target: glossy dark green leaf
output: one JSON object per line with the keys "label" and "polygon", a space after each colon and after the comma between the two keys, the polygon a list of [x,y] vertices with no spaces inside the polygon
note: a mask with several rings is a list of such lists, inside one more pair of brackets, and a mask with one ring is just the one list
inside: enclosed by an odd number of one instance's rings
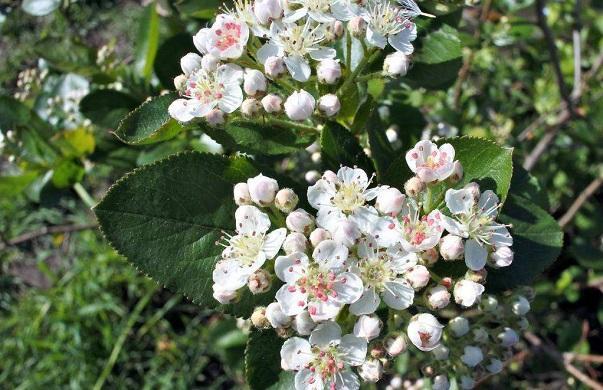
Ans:
{"label": "glossy dark green leaf", "polygon": [[448,61],[434,64],[422,63],[418,62],[414,64],[411,69],[403,80],[407,84],[413,88],[417,88],[422,87],[431,90],[444,90],[453,85],[456,80],[459,71],[462,65],[462,58],[456,58]]}
{"label": "glossy dark green leaf", "polygon": [[415,58],[416,62],[427,64],[437,64],[442,63],[456,59],[462,56],[461,45],[457,30],[447,25],[443,25],[440,29],[430,33],[421,41],[422,45]]}
{"label": "glossy dark green leaf", "polygon": [[245,352],[245,373],[247,383],[252,390],[263,390],[265,389],[276,390],[294,389],[294,373],[290,371],[283,371],[280,365],[280,350],[284,340],[278,337],[273,329],[266,330],[253,330],[250,334]]}
{"label": "glossy dark green leaf", "polygon": [[154,64],[154,70],[156,75],[159,79],[164,87],[170,89],[174,88],[173,79],[183,72],[180,66],[180,58],[190,52],[197,53],[196,49],[193,43],[191,34],[187,33],[179,33],[167,39],[159,46]]}
{"label": "glossy dark green leaf", "polygon": [[80,112],[98,126],[113,129],[117,128],[121,119],[122,119],[140,103],[137,100],[128,94],[114,90],[106,89],[94,91],[85,96],[80,102]]}
{"label": "glossy dark green leaf", "polygon": [[321,138],[321,146],[322,158],[325,168],[337,171],[341,165],[348,166],[357,166],[365,170],[369,173],[374,172],[373,164],[360,145],[358,141],[352,133],[342,126],[334,122],[328,122],[322,131]]}

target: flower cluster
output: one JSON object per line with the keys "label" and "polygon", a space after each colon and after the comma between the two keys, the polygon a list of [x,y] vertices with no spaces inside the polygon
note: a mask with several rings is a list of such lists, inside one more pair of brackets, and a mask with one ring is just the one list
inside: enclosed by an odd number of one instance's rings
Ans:
{"label": "flower cluster", "polygon": [[[507,350],[519,340],[515,328],[524,328],[529,302],[522,297],[507,305],[499,304],[495,295],[483,298],[488,266],[496,268],[510,265],[513,259],[512,239],[507,226],[495,221],[500,207],[498,198],[490,189],[482,192],[475,182],[456,190],[463,175],[462,165],[455,158],[455,151],[451,144],[437,145],[429,141],[420,141],[405,155],[408,165],[415,175],[405,183],[404,193],[395,187],[372,184],[373,178],[360,168],[341,167],[337,172],[327,171],[307,190],[307,200],[313,211],[300,208],[298,195],[289,188],[280,189],[276,180],[260,174],[234,187],[234,200],[237,205],[235,233],[223,235],[221,245],[225,246],[213,274],[215,298],[222,304],[235,303],[246,288],[253,294],[272,292],[275,300],[266,307],[257,307],[250,320],[259,328],[273,327],[282,336],[288,338],[281,350],[282,369],[296,371],[296,388],[356,389],[360,381],[353,368],[364,381],[374,382],[380,379],[388,360],[407,350],[408,341],[419,351],[433,353],[432,369],[450,364],[448,357],[456,355],[459,366],[450,366],[465,376],[463,387],[468,388],[477,374],[500,371]],[[442,209],[429,209],[432,187],[447,185]],[[446,262],[463,261],[467,267],[464,274],[438,275],[434,269],[446,271]],[[468,336],[470,317],[462,314],[468,308],[475,323],[472,336]],[[459,315],[445,323],[444,309]]]}
{"label": "flower cluster", "polygon": [[346,94],[363,73],[384,55],[386,49],[392,53],[385,56],[382,75],[388,77],[404,76],[409,66],[409,56],[413,51],[412,41],[418,36],[413,18],[419,15],[432,16],[422,12],[413,0],[401,0],[397,3],[386,0],[235,0],[233,9],[225,9],[210,27],[201,29],[192,39],[199,53],[187,53],[181,60],[182,74],[174,79],[175,86],[181,97],[172,103],[169,109],[170,115],[181,122],[188,122],[196,118],[204,118],[210,125],[217,126],[224,123],[226,114],[249,118],[260,114],[285,115],[289,120],[302,121],[309,119],[317,109],[322,117],[334,117],[341,108],[339,97]]}

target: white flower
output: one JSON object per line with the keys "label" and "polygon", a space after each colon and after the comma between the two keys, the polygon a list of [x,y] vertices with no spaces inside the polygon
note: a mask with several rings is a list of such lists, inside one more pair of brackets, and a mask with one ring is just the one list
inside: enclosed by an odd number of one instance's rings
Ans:
{"label": "white flower", "polygon": [[511,347],[515,345],[519,340],[519,336],[518,335],[513,329],[507,327],[497,336],[500,341],[502,346],[505,347]]}
{"label": "white flower", "polygon": [[489,364],[485,367],[489,372],[493,374],[497,374],[501,372],[502,371],[504,366],[502,361],[498,359],[491,359]]}
{"label": "white flower", "polygon": [[255,203],[261,206],[266,206],[270,204],[274,201],[276,194],[278,190],[278,185],[277,181],[271,178],[265,176],[260,174],[250,179],[249,178],[247,182],[251,199]]}
{"label": "white flower", "polygon": [[206,45],[208,53],[213,55],[221,59],[236,59],[240,57],[245,50],[249,36],[249,29],[247,24],[237,19],[230,15],[221,14],[216,17],[215,22],[207,34],[207,41]]}
{"label": "white flower", "polygon": [[273,302],[266,307],[265,315],[268,320],[273,328],[283,328],[288,326],[291,324],[292,318],[284,313],[281,307],[278,302]]}
{"label": "white flower", "polygon": [[406,153],[406,161],[409,167],[423,182],[427,183],[444,180],[452,174],[454,169],[454,163],[455,151],[452,145],[448,144],[444,144],[439,147],[434,143],[428,140],[421,140],[413,148]]}
{"label": "white flower", "polygon": [[246,94],[252,96],[256,95],[259,92],[265,92],[267,88],[267,81],[263,73],[258,70],[254,69],[247,69],[245,70],[243,87]]}
{"label": "white flower", "polygon": [[357,337],[363,338],[370,341],[378,337],[381,331],[383,325],[381,321],[377,316],[373,315],[369,316],[367,315],[363,315],[358,318],[355,324],[353,330],[353,334]]}
{"label": "white flower", "polygon": [[314,218],[306,211],[302,209],[297,209],[289,214],[286,218],[286,225],[289,230],[296,232],[302,233],[308,235],[314,228]]}
{"label": "white flower", "polygon": [[531,308],[529,302],[526,298],[522,296],[518,296],[514,302],[512,304],[512,309],[513,313],[519,316],[523,316],[529,312]]}
{"label": "white flower", "polygon": [[341,108],[341,104],[337,95],[333,94],[329,94],[321,96],[318,102],[318,110],[328,117],[332,117],[338,114]]}
{"label": "white flower", "polygon": [[454,235],[445,235],[440,241],[439,246],[441,255],[444,260],[455,260],[459,259],[463,256],[464,252],[464,243],[462,238],[458,236]]}
{"label": "white flower", "polygon": [[401,247],[380,248],[373,238],[369,237],[362,240],[357,248],[359,260],[353,270],[362,278],[364,289],[361,297],[349,307],[350,312],[357,315],[374,313],[382,299],[390,307],[396,310],[402,310],[408,308],[413,302],[415,293],[411,284],[404,275],[412,266],[416,265],[417,259],[416,254],[406,252]]}
{"label": "white flower", "polygon": [[431,308],[436,309],[441,309],[447,306],[450,301],[451,296],[447,288],[441,285],[439,285],[430,289],[429,290],[427,295],[428,297],[428,302]]}
{"label": "white flower", "polygon": [[240,107],[243,101],[243,93],[240,86],[243,76],[243,72],[241,68],[235,65],[228,64],[219,66],[214,72],[198,69],[189,75],[182,95],[185,99],[177,99],[169,106],[168,110],[171,116],[177,120],[183,122],[187,122],[196,117],[203,117],[210,113],[216,107],[226,113],[231,113]]}
{"label": "white flower", "polygon": [[456,337],[461,337],[468,333],[470,329],[469,322],[466,318],[461,316],[457,316],[449,321],[448,324],[449,329],[451,330]]}
{"label": "white flower", "polygon": [[302,252],[302,253],[306,251],[308,242],[303,233],[293,232],[288,235],[285,240],[283,244],[283,249],[287,255],[290,255],[297,252]]}
{"label": "white flower", "polygon": [[434,379],[434,384],[433,382],[432,390],[448,390],[450,387],[449,381],[447,376],[443,375],[437,375]]}
{"label": "white flower", "polygon": [[380,213],[394,217],[402,210],[404,204],[406,199],[405,195],[401,193],[398,189],[393,187],[389,187],[382,190],[379,194],[376,199],[375,207]]}
{"label": "white flower", "polygon": [[234,186],[233,193],[234,201],[238,206],[247,205],[251,204],[252,202],[249,192],[249,188],[246,182],[238,183]]}
{"label": "white flower", "polygon": [[483,359],[483,353],[479,347],[471,346],[464,346],[464,354],[460,357],[463,363],[470,367],[474,367],[478,365]]}
{"label": "white flower", "polygon": [[452,234],[466,238],[464,249],[465,262],[468,268],[475,271],[481,270],[486,264],[490,248],[494,250],[499,248],[512,245],[513,240],[505,225],[495,222],[500,207],[498,198],[495,193],[490,190],[484,191],[476,201],[471,189],[465,188],[460,190],[448,189],[445,195],[446,205],[453,215],[453,218],[445,217],[443,222],[446,229]]}
{"label": "white flower", "polygon": [[392,4],[388,1],[375,1],[370,4],[368,8],[368,13],[364,16],[367,23],[366,39],[370,45],[384,49],[388,43],[396,50],[407,55],[412,54],[414,49],[411,43],[417,36],[416,25],[410,20],[405,18],[400,9]]}
{"label": "white flower", "polygon": [[411,197],[415,198],[424,190],[426,186],[424,182],[420,179],[418,177],[414,176],[415,177],[411,177],[408,181],[406,181],[404,185],[404,189],[407,195]]}
{"label": "white flower", "polygon": [[334,318],[345,304],[349,304],[356,301],[362,293],[363,289],[361,279],[356,275],[345,270],[348,253],[347,247],[328,240],[320,243],[315,249],[313,255],[315,261],[310,263],[307,256],[302,253],[297,253],[287,256],[279,256],[275,263],[275,274],[285,283],[276,294],[276,299],[281,305],[285,313],[289,315],[297,315],[306,309],[314,321],[322,321]]}
{"label": "white flower", "polygon": [[330,59],[326,59],[319,62],[317,66],[317,75],[319,82],[327,84],[334,84],[341,78],[342,74],[341,66],[338,60]]}
{"label": "white flower", "polygon": [[324,31],[319,27],[313,27],[308,20],[304,25],[272,23],[270,33],[270,41],[257,51],[257,58],[260,63],[265,64],[269,57],[282,57],[289,72],[294,79],[301,82],[307,81],[311,74],[311,69],[307,57],[311,58],[317,61],[336,57],[335,49],[326,47],[320,45],[325,39]]}
{"label": "white flower", "polygon": [[234,9],[229,9],[224,7],[229,17],[245,25],[250,28],[253,34],[258,37],[265,37],[268,33],[268,29],[264,27],[259,19],[255,10],[257,7],[257,1],[249,0],[234,0]]}
{"label": "white flower", "polygon": [[440,341],[442,334],[442,329],[443,327],[434,316],[428,313],[422,313],[412,317],[408,326],[407,331],[410,340],[417,348],[423,351],[430,351],[436,348]]}
{"label": "white flower", "polygon": [[287,99],[284,105],[285,112],[290,119],[297,121],[302,121],[310,118],[314,111],[316,102],[313,96],[304,90],[300,90],[292,93]]}
{"label": "white flower", "polygon": [[359,389],[360,385],[358,377],[350,370],[350,366],[359,366],[363,364],[366,358],[367,344],[365,340],[349,334],[342,337],[339,325],[333,322],[326,322],[316,327],[307,340],[297,337],[293,337],[285,341],[281,349],[281,365],[283,369],[288,370],[298,371],[295,376],[295,390],[302,390],[344,389],[351,390]]}
{"label": "white flower", "polygon": [[282,99],[280,96],[273,94],[269,94],[262,98],[261,102],[264,109],[267,113],[278,113],[282,111]]}
{"label": "white flower", "polygon": [[341,222],[348,219],[355,223],[359,229],[365,232],[370,232],[379,218],[376,210],[366,203],[376,198],[382,187],[369,188],[370,180],[362,169],[357,168],[341,167],[336,175],[329,175],[330,179],[325,178],[327,174],[308,189],[307,195],[310,205],[318,210],[317,217],[317,225],[334,233]]}
{"label": "white flower", "polygon": [[330,23],[335,21],[335,17],[331,13],[331,3],[338,1],[336,0],[288,0],[289,8],[292,5],[300,7],[293,10],[290,8],[286,9],[284,19],[283,17],[283,22],[288,23],[293,23],[303,18],[307,17],[317,23]]}
{"label": "white flower", "polygon": [[408,56],[403,53],[399,52],[394,52],[394,53],[387,55],[384,61],[383,68],[383,73],[386,75],[391,77],[404,76],[407,74],[410,63]]}
{"label": "white flower", "polygon": [[455,284],[453,292],[456,303],[466,308],[474,305],[480,298],[485,289],[483,285],[470,280],[464,279]]}
{"label": "white flower", "polygon": [[273,21],[281,18],[283,14],[283,8],[280,0],[255,0],[253,8],[256,17],[259,22],[264,25],[268,24]]}
{"label": "white flower", "polygon": [[213,281],[218,285],[220,290],[235,291],[245,285],[250,275],[261,267],[266,260],[274,258],[279,250],[285,238],[286,229],[282,228],[267,233],[271,224],[268,216],[253,206],[244,205],[239,207],[235,213],[237,235],[232,236],[227,235],[225,247],[222,253],[222,259],[217,263],[213,273]]}
{"label": "white flower", "polygon": [[363,380],[367,382],[374,383],[378,382],[381,378],[383,374],[383,364],[377,359],[367,359],[358,369],[358,373]]}
{"label": "white flower", "polygon": [[312,319],[310,315],[307,311],[303,311],[303,312],[295,316],[292,326],[299,335],[306,336],[310,334],[317,324]]}

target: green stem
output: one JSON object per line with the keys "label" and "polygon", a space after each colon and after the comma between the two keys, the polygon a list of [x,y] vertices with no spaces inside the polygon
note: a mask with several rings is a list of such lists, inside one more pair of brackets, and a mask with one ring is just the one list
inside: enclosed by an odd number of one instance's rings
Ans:
{"label": "green stem", "polygon": [[89,208],[93,208],[96,204],[96,202],[81,184],[82,183],[75,183],[73,186],[74,191],[77,193],[80,198]]}
{"label": "green stem", "polygon": [[317,127],[312,127],[312,126],[286,120],[274,118],[265,118],[265,124],[272,125],[280,127],[288,128],[292,128],[300,131],[301,132],[308,132],[315,133],[319,131]]}
{"label": "green stem", "polygon": [[352,45],[352,36],[349,30],[348,29],[346,36],[346,61],[345,66],[346,64],[346,69],[351,69],[351,65]]}
{"label": "green stem", "polygon": [[362,59],[354,70],[341,87],[339,95],[342,96],[346,96],[349,92],[349,90],[354,84],[357,80],[358,77],[368,65],[374,61],[381,53],[375,49],[371,49]]}
{"label": "green stem", "polygon": [[377,78],[381,78],[383,77],[383,73],[380,71],[378,72],[374,72],[363,75],[358,77],[357,80],[360,81],[366,81],[371,80]]}

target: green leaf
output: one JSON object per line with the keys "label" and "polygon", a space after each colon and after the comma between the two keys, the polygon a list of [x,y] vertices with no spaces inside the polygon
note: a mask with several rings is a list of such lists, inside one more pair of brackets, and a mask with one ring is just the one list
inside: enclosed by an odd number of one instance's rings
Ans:
{"label": "green leaf", "polygon": [[294,388],[294,373],[290,371],[283,371],[280,365],[280,350],[284,340],[278,337],[273,329],[261,330],[252,330],[248,340],[245,352],[245,370],[246,382],[252,390],[262,390],[266,389],[275,390],[285,390]]}
{"label": "green leaf", "polygon": [[182,70],[180,66],[180,58],[190,52],[196,53],[196,49],[192,40],[192,36],[188,33],[179,33],[165,40],[160,46],[158,50],[154,65],[154,71],[160,81],[165,88],[172,89],[174,86],[173,81],[176,76],[182,74]]}
{"label": "green leaf", "polygon": [[177,9],[185,16],[203,19],[210,19],[214,17],[217,9],[223,4],[223,0],[205,0],[201,2],[193,0],[181,0],[175,4]]}
{"label": "green leaf", "polygon": [[125,93],[114,90],[106,89],[94,91],[85,96],[80,102],[80,109],[81,113],[93,122],[97,126],[113,129],[118,127],[120,120],[136,107],[139,103],[135,98]]}
{"label": "green leaf", "polygon": [[182,131],[183,127],[169,115],[168,110],[169,105],[177,98],[177,93],[171,93],[150,99],[131,112],[121,121],[115,134],[119,139],[128,144],[133,145],[138,145],[149,144],[163,141],[172,138]]}
{"label": "green leaf", "polygon": [[160,18],[156,11],[156,4],[154,1],[147,6],[139,25],[135,55],[136,59],[135,66],[138,72],[140,72],[146,81],[150,81],[153,74],[153,67],[159,43],[160,28],[159,30]]}
{"label": "green leaf", "polygon": [[76,40],[65,38],[60,39],[48,37],[38,41],[34,49],[37,55],[47,60],[52,67],[64,72],[72,72],[87,76],[93,75],[98,72],[98,68],[96,64],[96,52],[95,50]]}
{"label": "green leaf", "polygon": [[512,225],[510,231],[513,236],[514,259],[511,266],[499,269],[489,270],[487,288],[491,291],[497,291],[514,288],[519,285],[529,284],[548,267],[555,261],[561,250],[563,243],[563,234],[555,219],[544,210],[526,198],[518,196],[513,193],[510,194],[499,219],[503,223]]}
{"label": "green leaf", "polygon": [[[370,97],[365,104],[359,109],[355,123],[365,121],[366,131],[368,135],[369,144],[371,152],[371,157],[374,163],[377,174],[380,180],[387,169],[388,169],[392,161],[396,158],[396,154],[386,135],[387,126],[384,125],[377,110],[377,105]],[[370,112],[369,108],[364,106],[370,106]]]}
{"label": "green leaf", "polygon": [[[461,188],[470,182],[477,182],[482,192],[487,189],[494,191],[500,198],[502,203],[506,199],[510,186],[513,173],[512,153],[514,149],[502,147],[489,140],[464,136],[464,137],[439,140],[438,144],[450,143],[455,149],[455,158],[461,162],[464,172],[462,180],[453,187]],[[450,187],[446,182],[431,186],[430,195],[425,203],[428,210],[443,207],[445,191]]]}
{"label": "green leaf", "polygon": [[40,133],[45,136],[50,136],[52,132],[48,125],[31,109],[20,101],[8,96],[0,96],[0,129],[5,131],[14,129],[20,127],[28,127],[36,129]]}
{"label": "green leaf", "polygon": [[422,87],[431,90],[444,90],[453,85],[456,80],[459,71],[462,65],[462,58],[457,58],[448,61],[434,64],[430,64],[418,62],[413,65],[411,69],[403,80],[407,84],[412,88],[418,88]]}
{"label": "green leaf", "polygon": [[59,161],[57,165],[53,169],[52,182],[55,187],[60,188],[65,188],[69,187],[83,179],[85,172],[84,167],[76,161],[69,159],[64,159]]}
{"label": "green leaf", "polygon": [[421,41],[422,45],[416,57],[417,62],[428,64],[437,64],[453,60],[462,56],[461,45],[457,30],[447,25],[443,25],[441,28],[429,34]]}
{"label": "green leaf", "polygon": [[[140,270],[169,289],[185,295],[194,302],[205,308],[214,308],[219,306],[212,296],[212,274],[215,264],[219,260],[222,247],[215,244],[224,231],[234,231],[234,219],[235,205],[232,199],[232,189],[235,184],[257,174],[256,170],[247,159],[239,158],[228,159],[221,156],[191,152],[171,156],[156,163],[139,168],[124,177],[114,184],[103,199],[94,209],[102,230],[113,247]],[[237,304],[221,306],[223,310],[239,316],[249,316],[255,306],[268,304],[273,298],[279,283],[275,283],[271,292],[252,296],[247,290]]]}
{"label": "green leaf", "polygon": [[63,131],[52,138],[54,143],[58,147],[64,157],[79,157],[90,154],[95,150],[95,139],[92,131],[88,128],[83,127],[75,129]]}
{"label": "green leaf", "polygon": [[27,188],[39,175],[35,172],[26,172],[21,175],[9,176],[0,176],[0,195],[3,197],[15,196],[21,194],[21,192]]}
{"label": "green leaf", "polygon": [[355,137],[347,129],[335,122],[328,122],[322,131],[320,143],[321,143],[322,160],[325,168],[337,171],[341,165],[356,166],[365,170],[370,174],[374,171],[373,163],[367,156]]}
{"label": "green leaf", "polygon": [[228,123],[224,128],[212,128],[208,126],[203,127],[203,131],[213,139],[227,148],[251,154],[272,155],[278,155],[298,152],[300,150],[310,145],[316,137],[311,134],[300,134],[300,132],[289,128],[271,125],[262,126],[251,122],[241,121],[233,121]]}
{"label": "green leaf", "polygon": [[546,210],[549,209],[549,203],[546,192],[542,190],[541,186],[537,179],[522,167],[521,164],[515,163],[513,175],[511,183],[511,192],[516,195],[530,200]]}

